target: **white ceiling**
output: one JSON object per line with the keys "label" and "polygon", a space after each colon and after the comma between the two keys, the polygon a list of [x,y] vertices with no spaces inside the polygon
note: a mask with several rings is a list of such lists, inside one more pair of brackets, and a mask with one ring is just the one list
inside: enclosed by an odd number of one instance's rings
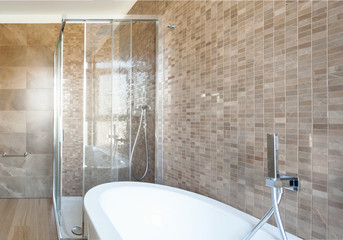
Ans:
{"label": "white ceiling", "polygon": [[0,0],[0,22],[4,23],[15,22],[60,22],[62,16],[69,15],[74,15],[85,16],[82,18],[93,18],[90,16],[95,15],[101,18],[101,15],[116,16],[125,15],[131,8],[135,4],[136,0],[63,0],[58,1],[54,0],[37,0],[33,1],[25,0],[16,0],[8,1]]}

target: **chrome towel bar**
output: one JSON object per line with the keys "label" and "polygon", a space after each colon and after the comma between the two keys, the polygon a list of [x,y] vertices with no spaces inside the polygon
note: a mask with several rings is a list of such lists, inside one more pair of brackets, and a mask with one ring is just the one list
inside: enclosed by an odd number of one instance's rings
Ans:
{"label": "chrome towel bar", "polygon": [[26,152],[23,154],[7,154],[7,152],[4,152],[2,155],[2,157],[24,157],[28,156],[28,152]]}

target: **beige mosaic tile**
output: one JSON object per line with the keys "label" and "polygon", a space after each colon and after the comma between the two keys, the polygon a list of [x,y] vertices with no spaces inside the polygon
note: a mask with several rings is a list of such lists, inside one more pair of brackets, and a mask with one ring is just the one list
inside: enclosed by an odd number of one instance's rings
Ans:
{"label": "beige mosaic tile", "polygon": [[[266,133],[275,132],[279,134],[280,157],[280,171],[300,176],[303,189],[298,193],[287,191],[280,207],[287,231],[306,239],[343,239],[342,222],[342,156],[341,145],[343,136],[342,113],[343,109],[342,86],[343,78],[342,63],[343,1],[166,1],[141,1],[137,2],[131,10],[130,14],[157,14],[163,17],[165,74],[164,81],[164,183],[210,196],[260,218],[270,206],[269,189],[264,186],[264,174],[266,170]],[[173,31],[166,26],[172,23],[177,25]]]}

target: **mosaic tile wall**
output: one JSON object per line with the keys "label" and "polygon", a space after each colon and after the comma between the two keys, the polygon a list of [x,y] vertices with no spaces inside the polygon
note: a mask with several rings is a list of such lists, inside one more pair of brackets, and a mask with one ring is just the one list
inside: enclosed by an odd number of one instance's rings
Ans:
{"label": "mosaic tile wall", "polygon": [[[156,22],[147,22],[135,21],[132,26],[132,54],[133,58],[132,79],[133,83],[132,92],[132,113],[131,134],[132,146],[136,136],[140,119],[141,110],[136,110],[136,106],[148,105],[152,108],[146,111],[146,123],[149,160],[148,169],[146,176],[143,180],[145,182],[155,182],[155,127],[156,81],[155,72],[156,68],[155,64],[156,50]],[[146,158],[144,134],[144,124],[143,122],[132,161],[133,167],[133,172],[137,178],[141,178],[145,172],[146,166]]]}
{"label": "mosaic tile wall", "polygon": [[[343,136],[343,1],[290,1],[138,1],[129,14],[155,14],[163,16],[164,44],[164,164],[164,184],[182,188],[209,196],[255,216],[261,218],[271,205],[269,189],[264,186],[264,175],[266,171],[266,133],[279,133],[280,172],[300,176],[302,188],[299,193],[286,191],[281,207],[281,211],[286,230],[305,239],[343,239],[343,233],[343,152],[342,148]],[[174,30],[167,28],[167,24],[177,24]]]}
{"label": "mosaic tile wall", "polygon": [[64,134],[62,154],[63,154],[62,171],[62,196],[82,196],[82,179],[83,175],[82,171],[83,163],[83,70],[83,66],[84,52],[83,48],[84,38],[84,24],[66,24],[64,32],[63,45],[63,114],[62,112]]}
{"label": "mosaic tile wall", "polygon": [[18,154],[29,153],[27,157],[0,158],[0,198],[11,198],[52,197],[53,141],[53,56],[59,29],[59,24],[0,24],[0,149],[0,153]]}

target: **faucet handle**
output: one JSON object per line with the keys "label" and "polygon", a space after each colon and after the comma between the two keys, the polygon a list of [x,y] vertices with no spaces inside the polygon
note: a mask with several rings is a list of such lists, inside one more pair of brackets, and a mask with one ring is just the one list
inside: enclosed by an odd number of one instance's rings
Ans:
{"label": "faucet handle", "polygon": [[277,179],[270,178],[266,178],[266,186],[274,188],[284,188],[293,191],[299,191],[300,189],[300,179],[297,177],[281,174]]}
{"label": "faucet handle", "polygon": [[300,180],[298,177],[290,176],[282,174],[281,175],[279,174],[278,155],[278,135],[276,134],[267,134],[267,161],[268,175],[266,179],[266,186],[268,186],[272,188],[283,188],[294,191],[299,191],[300,187]]}

